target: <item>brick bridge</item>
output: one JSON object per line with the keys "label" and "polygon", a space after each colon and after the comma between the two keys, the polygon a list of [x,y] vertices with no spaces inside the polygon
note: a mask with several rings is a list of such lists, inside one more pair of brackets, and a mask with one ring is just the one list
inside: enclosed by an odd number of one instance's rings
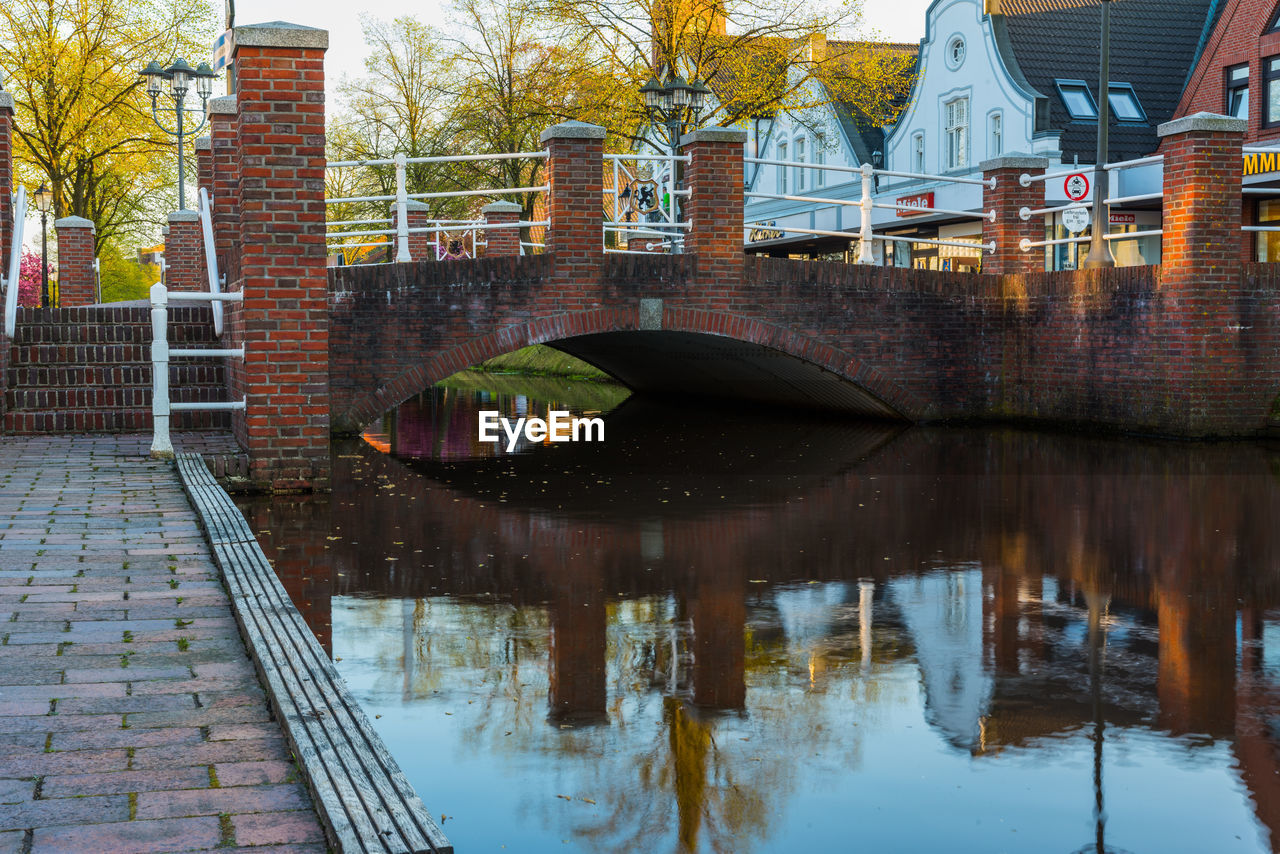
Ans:
{"label": "brick bridge", "polygon": [[[197,147],[199,180],[214,198],[214,243],[231,289],[243,292],[244,304],[228,308],[224,346],[245,347],[246,359],[220,368],[229,398],[248,401],[231,422],[258,485],[278,489],[328,486],[330,433],[354,430],[460,368],[530,343],[548,343],[595,363],[638,390],[727,395],[909,420],[1031,420],[1188,437],[1260,435],[1275,423],[1280,381],[1280,283],[1276,266],[1243,263],[1240,180],[1243,123],[1203,114],[1161,127],[1165,160],[1163,266],[1054,274],[1033,271],[1037,254],[1018,251],[1020,238],[1039,239],[1042,224],[1021,221],[1019,209],[1043,204],[1042,187],[1022,188],[1017,176],[1046,170],[1046,160],[1013,156],[983,164],[994,184],[983,204],[997,213],[983,239],[996,242],[981,274],[944,273],[747,257],[743,251],[742,135],[712,128],[685,137],[688,231],[683,255],[605,255],[601,233],[603,128],[571,122],[546,130],[549,229],[543,256],[505,256],[494,250],[515,242],[491,240],[491,255],[474,260],[327,268],[325,248],[323,55],[328,34],[290,25],[261,25],[236,28],[237,94],[211,101],[210,137]],[[170,217],[170,285],[203,290],[202,244],[189,211]],[[7,385],[5,429],[97,426],[87,418],[24,420],[13,396],[15,377],[32,375],[21,347],[0,346],[0,373]],[[58,320],[38,311],[24,313],[19,324],[72,323],[71,340],[98,322],[91,313]],[[11,112],[0,102],[0,184],[6,181]]]}

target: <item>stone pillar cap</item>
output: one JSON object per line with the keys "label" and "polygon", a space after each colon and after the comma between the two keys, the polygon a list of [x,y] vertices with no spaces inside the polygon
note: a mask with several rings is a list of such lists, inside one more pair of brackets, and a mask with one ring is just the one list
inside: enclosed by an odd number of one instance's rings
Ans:
{"label": "stone pillar cap", "polygon": [[168,214],[168,223],[198,222],[199,216],[196,211],[188,209],[178,211],[174,211]]}
{"label": "stone pillar cap", "polygon": [[540,142],[544,143],[556,139],[598,139],[603,140],[608,133],[604,127],[579,121],[567,121],[547,128],[540,134]]}
{"label": "stone pillar cap", "polygon": [[1192,115],[1161,124],[1157,129],[1158,137],[1163,138],[1173,135],[1191,132],[1220,132],[1245,134],[1248,129],[1248,122],[1243,119],[1238,119],[1223,115],[1206,112],[1199,112]]}
{"label": "stone pillar cap", "polygon": [[233,94],[210,98],[207,103],[209,115],[237,115],[237,96]]}
{"label": "stone pillar cap", "polygon": [[0,90],[0,109],[6,109],[10,111],[14,111],[14,100],[12,94],[6,91]]}
{"label": "stone pillar cap", "polygon": [[[406,212],[429,212],[430,208],[426,203],[415,199],[409,199],[406,203]],[[389,208],[392,214],[396,212],[399,204],[393,201],[389,204]]]}
{"label": "stone pillar cap", "polygon": [[485,205],[481,210],[481,214],[514,213],[518,214],[523,210],[522,206],[516,203],[503,201],[498,201]]}
{"label": "stone pillar cap", "polygon": [[233,27],[233,37],[235,49],[243,47],[276,48],[327,49],[329,45],[329,35],[327,30],[309,27],[282,21],[274,21],[265,23]]}
{"label": "stone pillar cap", "polygon": [[74,216],[68,216],[55,220],[54,225],[55,229],[72,228],[86,228],[96,232],[95,224],[90,220],[82,217]]}
{"label": "stone pillar cap", "polygon": [[[979,170],[984,172],[1002,169],[1046,169],[1049,165],[1049,158],[1019,153],[1011,153],[1003,156],[983,161],[979,164]],[[1081,170],[1087,170],[1082,165]],[[1089,171],[1093,167],[1087,167]]]}
{"label": "stone pillar cap", "polygon": [[212,141],[210,136],[200,136],[195,139],[194,144],[195,150],[199,151],[204,150],[211,150],[212,146]]}
{"label": "stone pillar cap", "polygon": [[720,127],[709,127],[692,131],[683,135],[680,140],[680,146],[685,146],[701,142],[728,142],[745,143],[747,136],[746,131]]}

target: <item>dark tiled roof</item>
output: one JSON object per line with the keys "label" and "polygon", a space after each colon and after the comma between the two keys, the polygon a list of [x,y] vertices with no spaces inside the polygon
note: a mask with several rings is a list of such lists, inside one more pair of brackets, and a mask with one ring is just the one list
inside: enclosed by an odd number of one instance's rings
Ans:
{"label": "dark tiled roof", "polygon": [[[880,55],[891,54],[910,61],[903,65],[897,90],[891,94],[892,105],[900,111],[910,97],[918,65],[919,45],[914,43],[878,43],[830,41],[828,45],[828,54],[841,64],[851,69],[858,63],[860,55],[870,48],[873,53]],[[859,162],[871,162],[871,152],[884,149],[884,133],[881,119],[867,116],[855,103],[833,97],[832,106],[843,132]]]}
{"label": "dark tiled roof", "polygon": [[[1111,4],[1111,82],[1132,84],[1149,121],[1143,125],[1112,123],[1110,156],[1113,161],[1152,154],[1158,145],[1156,126],[1172,118],[1212,4],[1212,0],[1114,0]],[[1084,79],[1098,100],[1098,53],[1101,3],[1097,0],[1004,0],[1002,5],[1009,46],[1025,79],[1047,100],[1049,129],[1062,131],[1060,143],[1065,160],[1079,155],[1081,162],[1093,162],[1096,149],[1095,134],[1096,122],[1072,122],[1058,94],[1054,79]]]}

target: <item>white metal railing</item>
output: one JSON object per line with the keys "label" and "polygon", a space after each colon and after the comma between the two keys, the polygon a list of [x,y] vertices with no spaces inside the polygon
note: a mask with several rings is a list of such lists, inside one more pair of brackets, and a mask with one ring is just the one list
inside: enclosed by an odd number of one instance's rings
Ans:
{"label": "white metal railing", "polygon": [[5,279],[4,329],[6,337],[11,339],[15,336],[18,299],[20,284],[21,256],[27,205],[26,188],[20,186],[13,200],[13,211],[14,219],[11,239],[8,275]]}
{"label": "white metal railing", "polygon": [[[201,224],[209,289],[209,293],[218,295],[226,280],[220,276],[217,263],[213,229],[211,205],[206,188],[201,187],[199,191],[198,212]],[[223,301],[215,299],[211,305],[215,335],[220,337],[223,332]]]}
{"label": "white metal railing", "polygon": [[[1020,241],[1019,247],[1022,252],[1027,252],[1034,248],[1048,247],[1062,245],[1084,243],[1090,242],[1091,238],[1086,236],[1037,241],[1032,241],[1025,238]],[[1104,234],[1103,239],[1109,241],[1123,241],[1163,235],[1163,229],[1152,229],[1143,231],[1127,232],[1116,232]]]}
{"label": "white metal railing", "polygon": [[[858,264],[875,264],[873,241],[880,241],[969,248],[978,251],[995,251],[995,241],[987,242],[897,237],[874,233],[871,214],[877,209],[916,213],[936,213],[977,218],[995,222],[996,211],[967,211],[936,207],[878,203],[874,199],[876,176],[900,177],[938,182],[995,187],[995,179],[982,179],[878,169],[869,164],[853,167],[758,158],[743,158],[746,162],[790,168],[817,169],[857,174],[861,177],[862,196],[859,201],[811,196],[750,192],[744,193],[744,198],[804,202],[837,206],[859,207],[860,211],[860,228],[858,233],[812,229],[770,226],[784,233],[850,238],[857,236],[860,242]],[[760,226],[760,222],[744,223],[744,232]]]}
{"label": "white metal railing", "polygon": [[[325,204],[390,202],[395,204],[396,217],[385,220],[361,219],[329,222],[325,239],[334,248],[359,248],[392,244],[395,248],[395,262],[413,261],[409,247],[409,234],[414,233],[439,233],[459,230],[442,225],[409,228],[407,205],[410,200],[464,198],[497,198],[514,193],[549,192],[548,184],[510,187],[411,193],[407,191],[407,166],[417,164],[438,164],[527,159],[547,159],[548,151],[414,157],[400,153],[388,158],[328,162],[327,169],[384,166],[395,166],[396,192],[392,195],[370,195],[327,198]],[[469,221],[482,228],[547,226],[547,222],[521,222],[512,224],[490,225],[480,221]],[[391,224],[391,228],[348,231],[334,230],[343,226]],[[348,238],[385,237],[386,241],[350,243]]]}
{"label": "white metal railing", "polygon": [[246,400],[227,402],[171,403],[169,391],[169,363],[171,358],[226,357],[244,359],[244,347],[218,349],[202,348],[170,349],[167,338],[167,313],[169,300],[192,301],[207,301],[219,306],[223,302],[243,302],[243,293],[187,292],[170,293],[163,283],[156,283],[150,290],[151,312],[153,338],[151,348],[153,375],[153,439],[150,456],[157,458],[174,456],[170,433],[170,414],[175,411],[214,411],[245,410]]}
{"label": "white metal railing", "polygon": [[[691,155],[651,154],[604,154],[605,163],[612,164],[612,184],[602,189],[608,200],[604,206],[604,235],[617,234],[620,242],[631,239],[645,229],[675,229],[688,228],[690,224],[679,219],[679,199],[690,197],[690,190],[676,187],[676,171],[679,163],[692,163]],[[627,251],[609,249],[606,240],[605,251]]]}

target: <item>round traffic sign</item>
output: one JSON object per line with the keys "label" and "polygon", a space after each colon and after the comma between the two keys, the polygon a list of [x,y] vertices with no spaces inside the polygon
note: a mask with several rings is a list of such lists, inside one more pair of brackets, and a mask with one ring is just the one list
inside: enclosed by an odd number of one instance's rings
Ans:
{"label": "round traffic sign", "polygon": [[1064,182],[1064,190],[1067,197],[1073,201],[1081,201],[1088,197],[1090,192],[1090,183],[1088,177],[1082,173],[1076,173],[1067,177]]}
{"label": "round traffic sign", "polygon": [[1088,209],[1082,205],[1073,205],[1065,208],[1062,212],[1062,220],[1065,227],[1073,234],[1081,233],[1090,223],[1090,215]]}

